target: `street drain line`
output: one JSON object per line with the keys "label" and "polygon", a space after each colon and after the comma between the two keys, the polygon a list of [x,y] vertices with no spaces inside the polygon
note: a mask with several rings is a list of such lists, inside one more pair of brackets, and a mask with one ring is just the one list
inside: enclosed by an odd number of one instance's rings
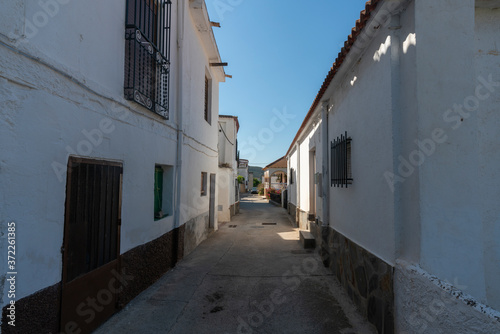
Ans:
{"label": "street drain line", "polygon": [[309,254],[314,253],[314,250],[309,250],[302,249],[298,250],[291,250],[291,253],[294,254]]}

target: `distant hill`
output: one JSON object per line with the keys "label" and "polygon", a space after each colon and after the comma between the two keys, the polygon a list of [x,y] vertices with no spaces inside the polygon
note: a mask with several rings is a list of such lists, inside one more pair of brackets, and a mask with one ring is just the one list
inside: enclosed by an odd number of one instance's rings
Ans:
{"label": "distant hill", "polygon": [[263,169],[261,167],[255,166],[249,166],[249,173],[252,172],[254,177],[260,180],[261,180],[264,173]]}

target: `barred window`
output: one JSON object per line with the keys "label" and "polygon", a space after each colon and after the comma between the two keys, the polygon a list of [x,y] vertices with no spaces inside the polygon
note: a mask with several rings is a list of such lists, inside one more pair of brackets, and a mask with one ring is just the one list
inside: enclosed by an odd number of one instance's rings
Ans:
{"label": "barred window", "polygon": [[206,196],[207,194],[207,172],[202,172],[201,175],[201,196]]}
{"label": "barred window", "polygon": [[351,145],[352,139],[347,136],[347,132],[345,132],[345,137],[343,134],[331,143],[331,186],[340,187],[346,187],[353,182],[352,174],[351,159]]}
{"label": "barred window", "polygon": [[211,93],[211,81],[205,74],[205,79],[204,100],[204,118],[210,125],[211,123],[211,104],[210,106],[211,101],[210,97]]}
{"label": "barred window", "polygon": [[204,102],[204,117],[207,122],[208,120],[208,109],[209,91],[208,93],[209,85],[209,81],[207,77],[205,75],[205,79]]}
{"label": "barred window", "polygon": [[124,91],[126,99],[134,101],[163,117],[169,119],[169,88],[170,52],[171,0],[127,0],[125,37],[126,41],[125,58],[125,68]]}

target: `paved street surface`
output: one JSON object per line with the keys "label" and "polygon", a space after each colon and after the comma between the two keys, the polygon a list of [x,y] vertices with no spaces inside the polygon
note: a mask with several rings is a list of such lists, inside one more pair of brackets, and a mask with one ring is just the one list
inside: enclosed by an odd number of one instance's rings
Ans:
{"label": "paved street surface", "polygon": [[243,333],[312,333],[371,334],[375,332],[358,313],[329,270],[323,267],[316,252],[304,250],[299,243],[298,230],[293,228],[285,211],[268,203],[256,194],[242,198],[240,212],[230,223],[224,224],[194,251],[169,272],[95,332],[99,334],[118,333],[160,333],[185,334],[220,333],[224,334]]}

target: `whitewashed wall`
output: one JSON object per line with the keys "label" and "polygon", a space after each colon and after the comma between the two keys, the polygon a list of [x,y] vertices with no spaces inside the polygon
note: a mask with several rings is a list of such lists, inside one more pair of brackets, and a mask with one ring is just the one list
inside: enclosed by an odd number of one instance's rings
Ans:
{"label": "whitewashed wall", "polygon": [[217,178],[218,200],[218,222],[229,222],[231,217],[230,211],[230,207],[235,204],[235,180],[237,176],[236,147],[237,132],[236,121],[232,118],[219,117],[219,122],[226,135],[226,137],[222,131],[219,134],[219,166],[222,164],[229,164],[229,168],[225,167],[219,167]]}
{"label": "whitewashed wall", "polygon": [[[498,237],[500,233],[498,222],[499,213],[497,204],[499,179],[496,172],[500,161],[495,153],[500,142],[497,129],[499,119],[496,112],[499,104],[499,87],[490,87],[495,92],[491,92],[482,84],[491,74],[493,81],[500,82],[498,63],[498,45],[500,37],[492,31],[498,31],[498,10],[484,9],[475,9],[475,2],[463,0],[460,6],[450,7],[448,3],[423,1],[416,4],[417,66],[417,86],[419,105],[419,140],[425,140],[436,128],[443,129],[445,141],[442,145],[437,145],[435,153],[426,158],[425,163],[420,166],[421,198],[421,265],[427,271],[449,281],[458,281],[461,286],[466,286],[465,292],[475,297],[480,302],[500,307],[500,292],[492,277],[498,277],[499,249]],[[454,22],[461,22],[447,38],[436,39],[435,31],[443,31]],[[445,9],[450,13],[444,17],[436,13]],[[463,105],[461,111],[457,112],[459,105]],[[491,95],[483,98],[486,93]]]}
{"label": "whitewashed wall", "polygon": [[[410,270],[404,265],[397,265],[395,291],[397,310],[396,329],[433,333],[444,328],[457,333],[484,332],[498,332],[500,325],[494,318],[500,316],[500,292],[498,284],[500,258],[498,192],[500,179],[497,174],[499,163],[497,151],[500,143],[498,108],[500,101],[500,71],[498,66],[499,24],[499,12],[493,1],[474,1],[464,0],[452,6],[446,1],[425,1],[413,2],[402,16],[402,40],[414,42],[402,56],[402,82],[408,85],[402,93],[402,104],[405,116],[402,120],[401,131],[405,143],[400,155],[408,161],[421,159],[422,163],[412,163],[412,174],[404,178],[401,207],[403,220],[400,258],[416,264],[419,271]],[[453,284],[454,294],[446,286],[447,282]],[[491,8],[475,8],[475,5],[484,5]]]}
{"label": "whitewashed wall", "polygon": [[[182,174],[181,199],[182,206],[180,222],[186,222],[208,214],[209,193],[210,189],[210,174],[217,174],[218,170],[218,91],[218,79],[209,64],[207,52],[202,46],[192,17],[188,8],[189,4],[184,1],[186,15],[183,34],[184,41],[183,58],[182,104],[183,120],[182,119],[184,133],[182,158],[183,170]],[[212,82],[211,114],[210,123],[204,119],[204,104],[205,76],[206,74]],[[201,172],[207,172],[207,196],[201,196]],[[204,227],[201,222],[197,224],[199,229],[197,233],[201,234]]]}
{"label": "whitewashed wall", "polygon": [[309,206],[310,208],[309,199],[309,180],[310,176],[309,163],[309,136],[305,136],[299,145],[300,155],[300,159],[298,163],[298,167],[299,173],[298,172],[297,182],[300,183],[298,196],[300,196],[299,203],[299,209],[306,213],[309,212]]}
{"label": "whitewashed wall", "polygon": [[235,186],[234,184],[236,176],[233,170],[228,168],[219,168],[219,171],[217,175],[218,202],[218,206],[220,206],[220,209],[218,209],[218,222],[229,222],[231,218],[230,212],[230,208],[235,202]]}
{"label": "whitewashed wall", "polygon": [[[322,174],[322,166],[323,160],[322,156],[321,127],[321,121],[318,121],[316,125],[311,132],[310,137],[309,146],[309,150],[315,150],[315,154],[316,162],[315,160],[316,168],[316,172]],[[321,191],[322,187],[322,179],[320,179],[318,184],[316,184],[316,191],[314,195],[316,204],[316,216],[322,221],[323,214],[322,207],[323,203],[322,202],[322,197],[320,197],[318,191]]]}
{"label": "whitewashed wall", "polygon": [[224,132],[219,131],[218,138],[218,142],[219,164],[229,164],[233,169],[237,170],[236,157],[236,144],[237,134],[236,121],[231,118],[220,117],[219,122],[220,126]]}
{"label": "whitewashed wall", "polygon": [[[415,7],[412,1],[400,15],[401,30],[399,32],[399,54],[400,68],[399,79],[396,83],[405,88],[398,90],[400,96],[398,101],[402,112],[396,113],[397,117],[393,117],[393,123],[400,139],[393,153],[394,168],[392,171],[394,175],[399,175],[400,156],[407,160],[416,147],[414,140],[419,136],[418,117],[419,104],[417,97],[416,63],[418,38],[415,28]],[[404,178],[404,182],[398,182],[396,176],[386,185],[394,188],[396,199],[404,197],[405,201],[399,201],[396,210],[396,226],[395,235],[400,239],[396,240],[397,256],[417,264],[420,258],[421,231],[420,226],[420,185],[421,187],[419,169],[415,168],[412,173]]]}
{"label": "whitewashed wall", "polygon": [[395,256],[394,223],[394,202],[393,195],[384,178],[384,173],[392,170],[392,140],[391,119],[392,111],[391,88],[391,59],[390,52],[391,40],[389,28],[382,28],[366,50],[358,64],[354,58],[352,63],[357,65],[346,70],[332,83],[335,93],[330,96],[329,140],[332,141],[347,131],[348,136],[352,138],[352,166],[353,184],[346,188],[330,187],[330,226],[350,239],[390,264],[394,264]]}
{"label": "whitewashed wall", "polygon": [[[307,213],[310,211],[310,197],[311,193],[310,191],[311,183],[310,176],[315,173],[310,168],[310,158],[311,160],[310,152],[314,150],[316,151],[316,170],[321,172],[321,148],[319,140],[319,128],[320,124],[309,125],[302,133],[299,139],[300,155],[300,166],[296,167],[301,170],[298,174],[297,182],[300,182],[299,191],[300,200],[298,202],[300,205],[299,209]],[[316,201],[316,208],[321,206],[317,204],[322,200],[317,198],[317,193],[315,193]],[[298,201],[292,201],[294,204]]]}
{"label": "whitewashed wall", "polygon": [[[297,198],[297,159],[298,157],[297,150],[293,149],[288,156],[287,168],[289,177],[288,178],[288,184],[287,188],[288,192],[288,201],[296,207],[298,203]],[[293,183],[289,183],[292,179]]]}
{"label": "whitewashed wall", "polygon": [[[310,209],[310,181],[311,173],[315,172],[310,170],[310,152],[315,150],[316,154],[316,171],[320,173],[322,169],[321,134],[320,128],[321,126],[321,121],[317,121],[317,117],[314,115],[315,123],[310,120],[309,124],[299,137],[300,157],[300,167],[299,165],[298,152],[295,148],[288,154],[288,183],[287,187],[288,191],[288,201],[298,207],[303,212],[309,213]],[[322,215],[322,201],[317,192],[314,194],[316,202],[316,216],[321,219]],[[289,181],[292,167],[296,175],[293,176],[294,181],[291,185]],[[299,181],[301,186],[296,186]],[[296,191],[299,190],[300,194]]]}
{"label": "whitewashed wall", "polygon": [[481,199],[482,236],[484,241],[484,275],[487,304],[500,311],[500,288],[498,281],[500,274],[500,207],[497,202],[500,197],[500,179],[498,173],[498,166],[500,166],[500,156],[499,152],[500,144],[500,116],[498,112],[500,103],[500,35],[496,32],[500,32],[500,10],[482,9],[476,9],[475,22],[476,35],[475,40],[475,66],[476,84],[484,84],[477,79],[481,77],[489,81],[490,76],[498,85],[489,88],[493,91],[482,89],[481,94],[491,94],[487,97],[485,95],[477,112],[478,122],[479,160]]}
{"label": "whitewashed wall", "polygon": [[[483,269],[481,240],[482,228],[480,224],[471,224],[471,222],[480,222],[479,199],[473,175],[477,175],[478,171],[477,167],[478,153],[475,141],[469,136],[477,130],[477,118],[471,118],[465,122],[454,132],[443,119],[445,111],[455,104],[463,103],[464,99],[474,91],[474,1],[461,1],[462,6],[451,7],[442,0],[432,4],[428,1],[414,3],[416,7],[417,47],[417,88],[419,104],[419,133],[421,137],[429,136],[435,128],[445,128],[447,139],[445,145],[438,146],[436,153],[428,158],[420,168],[421,188],[421,263],[424,269],[441,277],[451,279],[458,277],[462,283],[470,286],[471,292],[483,300],[485,296],[484,280],[476,281],[477,276]],[[436,38],[435,30],[446,29],[454,20],[459,20],[460,24],[448,38]],[[445,8],[450,14],[442,18],[437,13]],[[431,70],[439,67],[439,71]],[[434,109],[434,113],[426,112]],[[419,47],[420,43],[426,47]]]}

